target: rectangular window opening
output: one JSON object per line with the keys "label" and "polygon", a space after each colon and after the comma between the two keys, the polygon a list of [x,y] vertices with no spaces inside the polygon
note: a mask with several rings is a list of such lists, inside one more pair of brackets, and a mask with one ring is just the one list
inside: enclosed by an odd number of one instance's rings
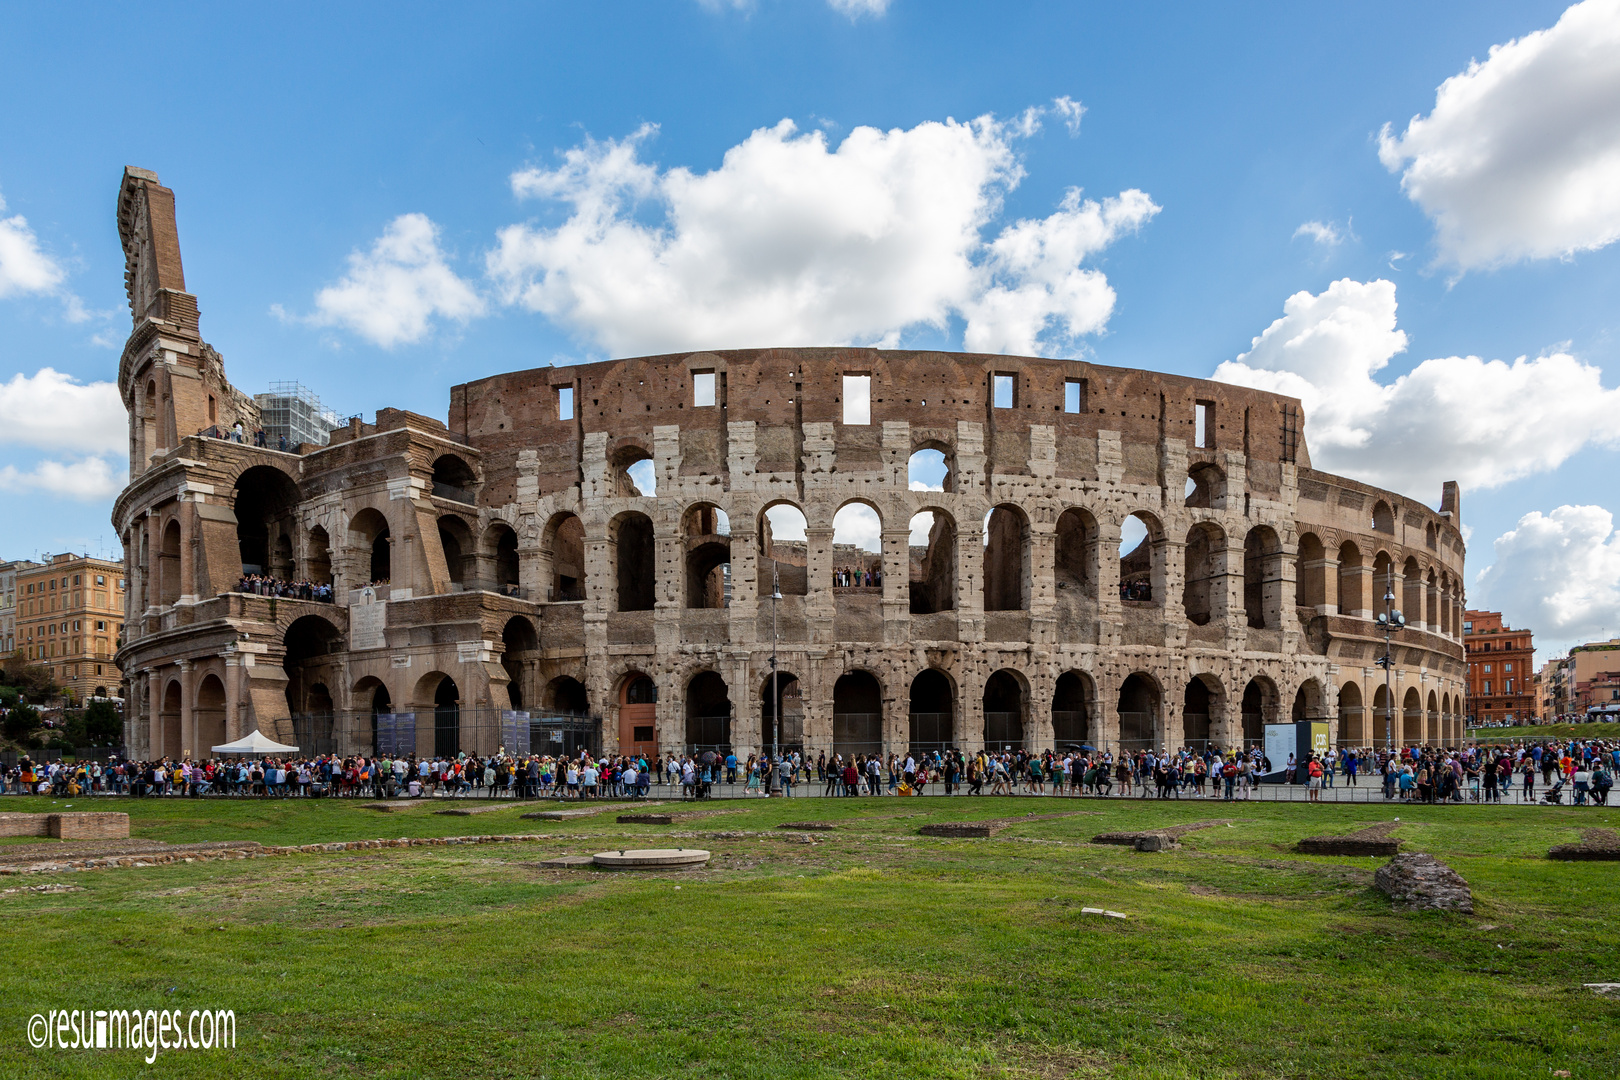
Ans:
{"label": "rectangular window opening", "polygon": [[560,386],[556,388],[557,418],[563,421],[572,420],[574,416],[574,388],[570,386]]}
{"label": "rectangular window opening", "polygon": [[694,397],[693,401],[694,407],[713,407],[716,403],[716,375],[713,371],[693,372]]}
{"label": "rectangular window opening", "polygon": [[1071,379],[1065,381],[1065,391],[1064,412],[1071,414],[1080,414],[1088,411],[1086,399],[1086,380]]}
{"label": "rectangular window opening", "polygon": [[1016,380],[1014,375],[1010,374],[995,373],[991,375],[992,385],[992,403],[994,408],[1001,409],[1011,409],[1016,407]]}
{"label": "rectangular window opening", "polygon": [[1214,403],[1206,401],[1198,401],[1195,406],[1195,433],[1194,444],[1196,448],[1213,448],[1214,418]]}
{"label": "rectangular window opening", "polygon": [[843,414],[843,423],[847,425],[870,425],[871,386],[871,375],[865,374],[845,373],[842,378]]}

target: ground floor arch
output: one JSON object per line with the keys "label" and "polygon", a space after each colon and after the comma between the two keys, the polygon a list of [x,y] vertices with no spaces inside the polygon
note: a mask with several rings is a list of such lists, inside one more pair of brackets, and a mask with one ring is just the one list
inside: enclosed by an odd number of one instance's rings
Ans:
{"label": "ground floor arch", "polygon": [[913,679],[909,691],[908,742],[912,754],[940,751],[954,747],[957,743],[955,724],[955,688],[949,677],[938,669],[930,668],[919,672]]}
{"label": "ground floor arch", "polygon": [[1054,748],[1060,751],[1085,744],[1094,737],[1091,728],[1092,707],[1095,697],[1095,688],[1089,676],[1083,672],[1072,670],[1061,674],[1055,682],[1051,711]]}
{"label": "ground floor arch", "polygon": [[883,752],[883,717],[881,684],[870,672],[855,670],[843,674],[834,685],[833,700],[833,751],[847,760],[857,755],[877,755]]}
{"label": "ground floor arch", "polygon": [[1224,691],[1218,679],[1208,673],[1192,676],[1184,691],[1182,719],[1183,723],[1182,740],[1184,745],[1200,751],[1210,745],[1213,718],[1219,714]]}
{"label": "ground floor arch", "polygon": [[731,749],[732,731],[732,706],[726,682],[716,671],[702,671],[693,676],[687,686],[685,698],[685,733],[688,752],[716,751],[723,754]]}
{"label": "ground floor arch", "polygon": [[1352,682],[1348,682],[1339,690],[1338,701],[1336,738],[1339,746],[1361,747],[1371,745],[1362,703],[1363,699],[1360,686]]}
{"label": "ground floor arch", "polygon": [[1152,677],[1140,672],[1129,674],[1122,684],[1118,699],[1119,739],[1121,752],[1130,753],[1153,748],[1162,713],[1162,699],[1159,686]]}
{"label": "ground floor arch", "polygon": [[1024,677],[1012,669],[1001,669],[992,674],[986,683],[983,695],[984,725],[984,739],[986,748],[998,752],[1023,748],[1027,735],[1026,716],[1027,691]]}

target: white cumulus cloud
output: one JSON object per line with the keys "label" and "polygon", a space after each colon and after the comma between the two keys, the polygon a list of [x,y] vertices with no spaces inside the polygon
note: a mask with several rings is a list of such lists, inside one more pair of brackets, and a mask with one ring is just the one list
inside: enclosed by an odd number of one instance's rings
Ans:
{"label": "white cumulus cloud", "polygon": [[1376,375],[1407,347],[1407,335],[1396,326],[1396,289],[1392,282],[1340,279],[1319,295],[1303,291],[1286,299],[1283,315],[1253,340],[1251,351],[1218,366],[1213,379],[1300,397],[1305,410],[1307,441],[1315,467],[1358,477],[1432,503],[1438,500],[1442,481],[1456,479],[1468,490],[1489,488],[1554,468],[1588,444],[1620,445],[1620,391],[1602,386],[1602,370],[1563,352],[1508,362],[1456,356],[1425,360],[1408,373],[1385,383]]}
{"label": "white cumulus cloud", "polygon": [[[569,215],[559,225],[516,224],[501,230],[486,265],[504,300],[543,314],[611,353],[622,355],[688,348],[893,342],[905,328],[964,319],[967,348],[1000,351],[1058,351],[1105,326],[1115,298],[1101,271],[1080,265],[1159,210],[1146,195],[1133,189],[1098,202],[1072,190],[1049,218],[1015,222],[987,240],[986,232],[1023,174],[1013,142],[1037,129],[1046,109],[1034,109],[1012,121],[926,122],[909,129],[856,128],[834,148],[823,132],[800,132],[790,120],[760,129],[727,151],[719,168],[700,174],[681,167],[662,169],[640,155],[657,128],[649,125],[622,140],[590,141],[566,152],[556,168],[526,168],[511,177],[515,195],[562,203]],[[1078,104],[1053,107],[1066,123]]]}
{"label": "white cumulus cloud", "polygon": [[1306,237],[1326,247],[1337,247],[1346,237],[1334,223],[1312,220],[1302,223],[1295,231],[1292,238]]}
{"label": "white cumulus cloud", "polygon": [[89,501],[109,498],[117,494],[127,483],[127,469],[102,457],[92,456],[72,461],[41,460],[30,469],[20,469],[11,463],[0,467],[0,491],[22,494],[44,494]]}
{"label": "white cumulus cloud", "polygon": [[849,17],[855,19],[863,15],[881,16],[886,13],[890,0],[828,0],[829,5],[836,11]]}
{"label": "white cumulus cloud", "polygon": [[[40,248],[37,237],[23,216],[0,217],[0,299],[25,294],[53,294],[66,277],[62,268]],[[4,198],[0,196],[0,214],[7,208]]]}
{"label": "white cumulus cloud", "polygon": [[19,373],[0,385],[0,442],[46,449],[64,449],[95,453],[127,453],[127,416],[116,384],[109,382],[82,383],[47,366],[32,376]]}
{"label": "white cumulus cloud", "polygon": [[1620,632],[1620,538],[1609,510],[1593,505],[1563,505],[1546,514],[1536,511],[1523,516],[1512,529],[1493,541],[1495,561],[1481,573],[1469,599],[1471,606],[1503,611],[1512,626],[1525,626],[1535,632],[1539,651],[1545,656],[1605,633],[1611,637]]}
{"label": "white cumulus cloud", "polygon": [[1380,137],[1379,158],[1393,172],[1400,172],[1403,191],[1435,222],[1440,261],[1464,270],[1535,258],[1560,257],[1605,246],[1620,237],[1620,0],[1586,0],[1567,9],[1554,26],[1491,48],[1489,57],[1441,83],[1430,115],[1414,117],[1398,137],[1386,126]]}
{"label": "white cumulus cloud", "polygon": [[463,322],[484,313],[485,303],[478,293],[452,270],[438,244],[438,227],[423,213],[407,213],[394,219],[368,252],[351,252],[348,273],[336,284],[320,290],[316,297],[317,313],[309,318],[314,324],[344,326],[385,349],[419,341],[429,334],[436,316]]}

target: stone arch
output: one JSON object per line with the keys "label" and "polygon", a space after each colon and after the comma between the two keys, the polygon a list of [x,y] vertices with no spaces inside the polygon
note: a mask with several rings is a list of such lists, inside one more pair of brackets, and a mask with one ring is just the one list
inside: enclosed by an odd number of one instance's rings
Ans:
{"label": "stone arch", "polygon": [[1337,745],[1360,747],[1372,745],[1362,703],[1363,699],[1360,686],[1354,682],[1347,682],[1341,687],[1338,697],[1337,724]]}
{"label": "stone arch", "polygon": [[1162,691],[1157,679],[1145,672],[1138,671],[1130,673],[1121,683],[1118,702],[1120,752],[1128,754],[1154,747],[1157,732],[1161,729],[1162,707]]}
{"label": "stone arch", "polygon": [[658,759],[657,723],[658,690],[656,681],[639,669],[632,669],[619,676],[616,692],[619,710],[619,747],[622,752],[646,757],[649,763]]}
{"label": "stone arch", "polygon": [[1197,751],[1210,747],[1214,721],[1224,714],[1225,688],[1217,677],[1210,673],[1194,674],[1185,688],[1182,715],[1182,744]]}
{"label": "stone arch", "polygon": [[956,685],[949,675],[936,667],[922,669],[912,680],[909,693],[908,743],[913,754],[946,750],[957,745],[956,717]]}
{"label": "stone arch", "polygon": [[304,577],[312,583],[324,585],[333,584],[330,539],[324,527],[316,525],[309,530],[306,540]]}
{"label": "stone arch", "polygon": [[143,456],[140,464],[143,469],[150,466],[151,458],[160,450],[168,446],[166,425],[159,411],[159,395],[156,380],[148,380],[144,397],[144,407],[142,411]]}
{"label": "stone arch", "polygon": [[519,595],[521,574],[517,532],[506,522],[498,520],[489,524],[483,532],[478,545],[478,582],[499,594],[512,596]]}
{"label": "stone arch", "polygon": [[1087,672],[1071,669],[1062,673],[1055,682],[1051,708],[1054,748],[1060,751],[1078,745],[1082,745],[1094,738],[1092,727],[1096,696],[1095,683]]}
{"label": "stone arch", "polygon": [[[920,509],[911,519],[908,567],[909,609],[911,614],[929,614],[954,610],[956,606],[957,580],[957,530],[954,516],[939,507],[930,506]],[[917,544],[920,532],[924,543]]]}
{"label": "stone arch", "polygon": [[883,749],[883,688],[879,679],[870,671],[858,668],[847,671],[838,678],[833,687],[833,752],[848,760],[858,754],[871,755],[881,754]]}
{"label": "stone arch", "polygon": [[179,522],[171,518],[163,528],[158,559],[159,603],[164,606],[173,605],[184,592],[181,577],[181,530]]}
{"label": "stone arch", "polygon": [[472,466],[461,456],[451,453],[439,455],[432,463],[431,489],[434,497],[471,505],[476,503],[476,495],[479,484],[478,477]]}
{"label": "stone arch", "polygon": [[1224,618],[1227,604],[1226,587],[1226,538],[1224,532],[1216,522],[1205,521],[1195,524],[1189,531],[1185,546],[1185,566],[1183,604],[1187,619],[1195,625],[1206,625],[1218,618]]}
{"label": "stone arch", "polygon": [[209,758],[213,746],[227,742],[226,709],[226,696],[223,684],[219,676],[210,672],[204,676],[197,686],[196,699],[193,709],[193,718],[196,744],[193,748],[193,756],[200,758]]}
{"label": "stone arch", "polygon": [[991,674],[986,681],[983,693],[984,743],[987,749],[998,752],[1008,749],[1023,749],[1030,737],[1028,705],[1029,697],[1028,681],[1023,674],[1012,668],[1001,668]]}
{"label": "stone arch", "polygon": [[1408,687],[1402,699],[1402,713],[1401,738],[1404,745],[1422,745],[1426,739],[1423,727],[1422,703],[1418,688]]}
{"label": "stone arch", "polygon": [[1184,504],[1188,508],[1218,508],[1224,501],[1226,494],[1226,476],[1218,466],[1207,462],[1192,465],[1189,469]]}
{"label": "stone arch", "polygon": [[685,696],[685,733],[688,752],[712,750],[722,753],[729,751],[731,744],[732,705],[725,680],[719,673],[709,668],[697,672],[688,680]]}
{"label": "stone arch", "polygon": [[1320,538],[1313,532],[1306,532],[1300,535],[1296,557],[1295,588],[1295,603],[1297,607],[1308,609],[1311,616],[1324,609],[1327,595],[1327,565],[1325,548]]}
{"label": "stone arch", "polygon": [[349,521],[349,547],[357,553],[360,560],[359,571],[365,575],[366,582],[388,583],[391,579],[391,537],[389,524],[382,512],[368,506],[355,514]]}
{"label": "stone arch", "polygon": [[[801,507],[789,500],[777,499],[761,508],[757,521],[760,548],[758,591],[760,597],[772,596],[773,581],[784,596],[805,596],[808,591],[807,561],[808,551],[805,533],[808,523]],[[777,537],[778,530],[786,536]]]}
{"label": "stone arch", "polygon": [[984,520],[983,606],[985,611],[1029,610],[1032,588],[1030,572],[1032,531],[1028,515],[1014,503],[1001,503],[990,509]]}
{"label": "stone arch", "polygon": [[715,609],[728,607],[731,587],[731,544],[729,520],[722,509],[710,502],[700,502],[690,506],[682,516],[682,539],[684,552],[685,602],[686,608]]}
{"label": "stone arch", "polygon": [[1432,566],[1428,569],[1424,586],[1424,609],[1425,629],[1434,633],[1443,633],[1444,623],[1438,574]]}
{"label": "stone arch", "polygon": [[425,698],[432,716],[433,750],[434,757],[453,757],[460,751],[461,701],[460,688],[452,677],[441,672],[429,672],[418,684],[419,697]]}
{"label": "stone arch", "polygon": [[1315,678],[1308,678],[1297,688],[1291,711],[1291,719],[1296,722],[1327,719],[1327,692],[1321,683]]}
{"label": "stone arch", "polygon": [[1341,544],[1338,554],[1338,599],[1337,610],[1340,615],[1366,617],[1372,606],[1368,600],[1367,581],[1360,550],[1355,543],[1347,541]]}
{"label": "stone arch", "polygon": [[656,598],[656,545],[652,521],[647,515],[638,511],[627,511],[616,516],[608,527],[615,555],[617,611],[625,612],[654,610]]}
{"label": "stone arch", "polygon": [[559,675],[549,680],[541,694],[541,706],[543,710],[560,715],[580,717],[591,715],[588,692],[583,683],[569,675]]}
{"label": "stone arch", "polygon": [[282,578],[291,577],[291,569],[287,564],[291,538],[297,532],[296,509],[303,498],[298,485],[285,471],[269,465],[255,465],[246,469],[236,478],[233,495],[233,509],[237,522],[237,535],[241,567],[244,574],[267,574]]}
{"label": "stone arch", "polygon": [[1070,506],[1059,515],[1054,532],[1054,568],[1056,590],[1072,591],[1075,597],[1096,600],[1096,586],[1100,575],[1098,566],[1099,532],[1095,517],[1086,508]]}
{"label": "stone arch", "polygon": [[1403,581],[1400,596],[1401,607],[1408,620],[1416,627],[1421,627],[1425,619],[1424,588],[1421,569],[1416,558],[1409,555],[1402,566]]}
{"label": "stone arch", "polygon": [[613,497],[652,497],[656,495],[657,481],[654,454],[639,438],[628,437],[620,440],[609,455],[610,487],[609,495]]}
{"label": "stone arch", "polygon": [[503,651],[501,660],[502,666],[508,677],[507,691],[511,710],[522,710],[534,701],[531,675],[539,658],[537,634],[533,623],[527,616],[514,615],[505,622],[502,631]]}
{"label": "stone arch", "polygon": [[1400,738],[1401,730],[1393,715],[1391,694],[1387,685],[1379,682],[1374,688],[1372,713],[1370,718],[1373,726],[1370,732],[1369,743],[1376,743],[1381,737],[1387,742],[1393,743]]}
{"label": "stone arch", "polygon": [[1394,531],[1394,517],[1392,509],[1389,503],[1381,499],[1376,501],[1372,510],[1371,527],[1373,531],[1393,535]]}
{"label": "stone arch", "polygon": [[1277,630],[1281,628],[1282,580],[1282,545],[1276,531],[1268,525],[1258,525],[1248,530],[1244,544],[1244,606],[1249,628]]}
{"label": "stone arch", "polygon": [[[1159,607],[1163,605],[1166,575],[1165,558],[1166,536],[1160,519],[1148,510],[1134,510],[1121,522],[1121,549],[1119,555],[1119,579],[1120,599],[1122,603],[1151,603]],[[1133,543],[1132,533],[1136,529],[1142,530],[1141,538]],[[1133,529],[1130,524],[1133,519],[1138,523]]]}
{"label": "stone arch", "polygon": [[304,615],[292,621],[284,631],[282,641],[285,652],[283,667],[286,674],[285,698],[289,716],[331,712],[331,700],[328,692],[323,708],[314,687],[326,687],[341,674],[341,667],[329,658],[343,650],[343,635],[333,623],[322,615]]}
{"label": "stone arch", "polygon": [[[1270,676],[1256,675],[1246,683],[1241,704],[1242,738],[1245,746],[1261,745],[1264,741],[1264,726],[1278,719],[1280,705],[1278,688]],[[1282,763],[1275,763],[1279,769]]]}
{"label": "stone arch", "polygon": [[160,745],[154,748],[154,756],[178,760],[182,752],[182,709],[183,693],[179,680],[171,678],[164,687],[159,714]]}
{"label": "stone arch", "polygon": [[365,676],[356,682],[351,691],[351,700],[357,713],[365,716],[370,738],[370,753],[375,756],[381,753],[382,748],[379,744],[377,716],[381,714],[387,714],[393,712],[390,692],[386,684],[376,676]]}
{"label": "stone arch", "polygon": [[[774,695],[772,688],[772,675],[767,674],[762,681],[760,691],[761,742],[766,750],[804,746],[804,710],[802,684],[796,674],[778,669],[775,673],[776,684]],[[777,729],[778,709],[780,713],[781,727]]]}
{"label": "stone arch", "polygon": [[1434,690],[1430,690],[1427,696],[1427,711],[1425,719],[1425,729],[1429,737],[1428,741],[1432,743],[1443,744],[1448,741],[1450,732],[1446,730],[1446,725],[1441,712],[1438,696]]}
{"label": "stone arch", "polygon": [[1400,593],[1394,591],[1393,574],[1394,563],[1388,551],[1380,550],[1374,554],[1371,582],[1373,601],[1371,607],[1375,614],[1384,612],[1386,604],[1401,605]]}
{"label": "stone arch", "polygon": [[453,514],[443,514],[437,520],[438,533],[450,582],[464,587],[476,585],[477,579],[475,553],[471,528],[463,518]]}
{"label": "stone arch", "polygon": [[[925,440],[915,445],[908,461],[908,487],[913,490],[950,492],[955,490],[954,448],[948,443],[941,440]],[[924,485],[917,488],[910,485]]]}
{"label": "stone arch", "polygon": [[583,525],[580,518],[572,512],[562,511],[551,516],[541,533],[541,557],[546,563],[542,577],[548,590],[546,599],[556,602],[570,602],[586,600],[586,581]]}

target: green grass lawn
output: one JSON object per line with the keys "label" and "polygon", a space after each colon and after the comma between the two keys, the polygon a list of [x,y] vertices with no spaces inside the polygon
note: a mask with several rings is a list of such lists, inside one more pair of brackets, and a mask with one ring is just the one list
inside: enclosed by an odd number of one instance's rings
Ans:
{"label": "green grass lawn", "polygon": [[1485,742],[1519,740],[1540,741],[1555,738],[1608,739],[1620,738],[1620,723],[1564,723],[1511,727],[1489,728],[1468,728],[1468,738]]}
{"label": "green grass lawn", "polygon": [[[669,827],[615,825],[614,813],[566,822],[519,822],[519,807],[468,817],[364,812],[352,803],[123,801],[138,837],[178,842],[250,838],[268,843],[524,831],[548,834],[542,843],[303,856],[0,879],[0,889],[58,880],[76,892],[0,894],[0,926],[11,943],[0,1001],[4,1077],[129,1076],[151,1068],[176,1076],[535,1077],[1545,1077],[1560,1068],[1579,1078],[1620,1075],[1620,1003],[1580,989],[1583,982],[1620,981],[1614,864],[1551,863],[1540,856],[1590,824],[1620,825],[1614,810],[938,798],[724,802],[703,808],[724,812]],[[235,1054],[167,1051],[149,1068],[140,1052],[31,1051],[23,1035],[28,1015],[53,1008],[234,1008],[240,1029]],[[1397,817],[1410,848],[1446,858],[1474,887],[1476,917],[1396,913],[1370,881],[1381,860],[1294,856],[1295,840]],[[537,867],[550,854],[678,844],[712,849],[710,868],[687,873],[614,875]],[[1097,832],[1219,818],[1232,823],[1185,835],[1183,850],[1154,856],[1086,842]],[[990,841],[917,837],[923,823],[1076,811],[1073,815],[1014,823]],[[838,823],[811,843],[770,827],[811,818]],[[6,799],[0,810],[51,809],[50,800]],[[1127,912],[1125,922],[1082,914],[1083,906]]]}

